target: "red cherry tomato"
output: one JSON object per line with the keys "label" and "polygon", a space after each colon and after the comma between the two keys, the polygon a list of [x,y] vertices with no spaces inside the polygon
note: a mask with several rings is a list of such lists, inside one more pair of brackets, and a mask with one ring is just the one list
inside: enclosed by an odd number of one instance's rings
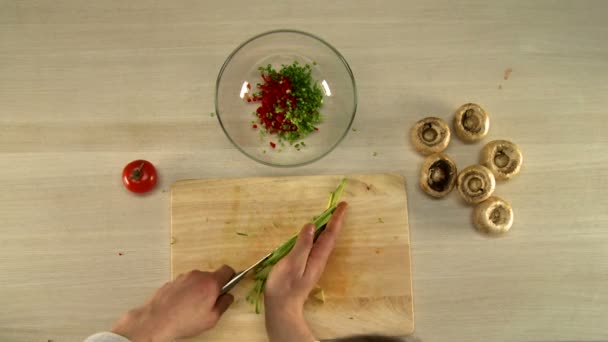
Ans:
{"label": "red cherry tomato", "polygon": [[122,177],[123,182],[127,189],[135,193],[144,193],[150,191],[156,186],[158,178],[156,170],[152,163],[145,160],[135,160],[126,165],[123,170]]}

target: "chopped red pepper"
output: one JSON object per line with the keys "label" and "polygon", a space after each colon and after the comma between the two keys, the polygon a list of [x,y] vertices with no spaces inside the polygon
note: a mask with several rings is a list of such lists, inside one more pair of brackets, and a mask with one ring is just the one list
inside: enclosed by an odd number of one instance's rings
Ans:
{"label": "chopped red pepper", "polygon": [[257,109],[256,114],[262,124],[271,134],[278,133],[284,133],[297,130],[297,128],[290,120],[285,118],[285,113],[281,110],[290,107],[295,108],[297,101],[296,97],[292,95],[292,89],[290,80],[286,77],[274,78],[269,75],[263,74],[261,76],[265,82],[264,84],[259,84],[260,94],[249,98],[247,102],[256,101],[262,102]]}
{"label": "chopped red pepper", "polygon": [[253,124],[252,127],[252,128],[257,129],[258,128],[257,124]]}
{"label": "chopped red pepper", "polygon": [[271,142],[269,143],[272,148],[274,149],[276,146],[277,145],[273,142]]}

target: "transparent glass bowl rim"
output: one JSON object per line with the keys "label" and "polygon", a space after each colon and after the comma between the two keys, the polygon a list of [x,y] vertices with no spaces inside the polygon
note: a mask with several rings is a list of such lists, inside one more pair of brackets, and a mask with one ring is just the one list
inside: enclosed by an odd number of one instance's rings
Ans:
{"label": "transparent glass bowl rim", "polygon": [[[303,166],[318,161],[333,151],[344,139],[350,130],[356,114],[358,103],[358,94],[355,79],[349,64],[340,52],[330,44],[321,38],[307,32],[290,29],[281,29],[264,32],[256,35],[240,44],[226,59],[221,68],[217,77],[215,91],[215,112],[221,127],[226,136],[235,147],[246,156],[255,161],[268,166],[285,168]],[[307,36],[316,40],[328,47],[339,59],[343,64],[351,80],[353,88],[353,100],[354,104],[350,120],[341,137],[329,148],[318,156],[309,160],[299,163],[284,165],[276,164],[259,159],[248,153],[235,142],[227,131],[222,121],[218,102],[220,82],[225,70],[232,60],[235,55],[241,51],[246,45],[255,40],[268,35],[276,34],[278,33],[293,33]]]}

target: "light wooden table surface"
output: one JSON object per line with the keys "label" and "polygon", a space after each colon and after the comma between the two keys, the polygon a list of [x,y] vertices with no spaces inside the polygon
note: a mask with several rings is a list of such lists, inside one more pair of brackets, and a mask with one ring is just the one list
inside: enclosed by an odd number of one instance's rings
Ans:
{"label": "light wooden table surface", "polygon": [[[412,241],[416,337],[422,341],[608,341],[608,117],[608,2],[567,1],[461,2],[281,1],[20,1],[0,0],[0,341],[79,341],[90,333],[107,328],[121,312],[141,302],[169,277],[169,186],[176,180],[190,178],[359,173],[397,171],[406,176]],[[358,82],[360,101],[353,131],[332,154],[310,166],[291,169],[270,168],[249,160],[229,144],[212,113],[215,78],[224,59],[238,44],[254,34],[277,28],[301,29],[319,35],[336,46],[349,61]],[[502,239],[486,239],[471,229],[470,211],[455,194],[442,201],[429,200],[417,187],[418,168],[422,159],[408,143],[408,130],[415,120],[431,114],[449,119],[456,106],[469,101],[481,102],[492,115],[490,138],[509,138],[521,145],[526,159],[521,176],[498,186],[497,194],[513,202],[516,217],[513,231]],[[161,178],[158,191],[143,197],[132,196],[121,184],[120,173],[126,163],[137,158],[149,159],[157,165]],[[455,140],[447,150],[461,167],[476,162],[481,145],[464,145]],[[513,69],[506,81],[504,72]]]}

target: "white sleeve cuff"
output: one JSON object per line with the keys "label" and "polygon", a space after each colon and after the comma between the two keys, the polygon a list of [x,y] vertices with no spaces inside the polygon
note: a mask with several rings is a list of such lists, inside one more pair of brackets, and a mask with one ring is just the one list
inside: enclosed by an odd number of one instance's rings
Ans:
{"label": "white sleeve cuff", "polygon": [[108,332],[100,332],[102,333],[97,333],[86,338],[84,342],[130,342],[130,340],[124,337],[114,333]]}

